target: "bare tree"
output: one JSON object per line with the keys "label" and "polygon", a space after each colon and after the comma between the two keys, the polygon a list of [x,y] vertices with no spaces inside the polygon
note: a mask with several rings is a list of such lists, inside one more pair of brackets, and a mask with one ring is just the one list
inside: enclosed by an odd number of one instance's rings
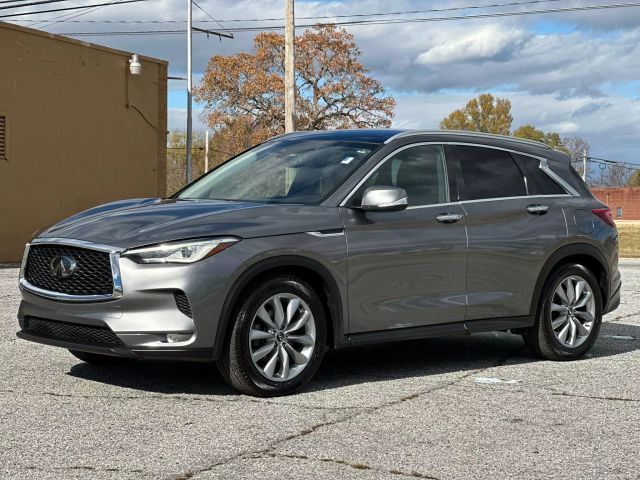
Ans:
{"label": "bare tree", "polygon": [[570,157],[572,166],[578,173],[583,174],[583,159],[584,151],[589,157],[590,151],[590,146],[587,141],[580,137],[575,136],[573,137],[566,137],[562,139],[562,144],[566,152]]}
{"label": "bare tree", "polygon": [[628,186],[632,171],[629,168],[621,164],[600,164],[605,167],[602,171],[599,183],[605,187],[619,187]]}

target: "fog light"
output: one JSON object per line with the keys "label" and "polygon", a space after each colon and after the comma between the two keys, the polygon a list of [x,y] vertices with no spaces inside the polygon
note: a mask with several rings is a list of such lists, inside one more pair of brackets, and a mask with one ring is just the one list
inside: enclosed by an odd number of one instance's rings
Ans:
{"label": "fog light", "polygon": [[169,343],[173,343],[184,342],[190,339],[192,335],[190,333],[186,334],[182,333],[168,333],[170,334],[166,334],[166,342]]}

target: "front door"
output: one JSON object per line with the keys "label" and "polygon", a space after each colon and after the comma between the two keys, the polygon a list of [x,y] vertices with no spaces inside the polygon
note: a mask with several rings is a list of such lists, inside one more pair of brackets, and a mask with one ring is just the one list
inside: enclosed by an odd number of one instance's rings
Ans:
{"label": "front door", "polygon": [[349,334],[463,321],[466,309],[466,251],[465,212],[458,202],[450,202],[449,184],[443,146],[431,144],[416,144],[400,148],[376,168],[349,201],[348,205],[357,206],[365,189],[374,185],[388,185],[402,187],[407,191],[409,207],[405,210],[394,212],[364,212],[355,208],[341,207],[341,213],[344,221],[348,252],[349,310]]}

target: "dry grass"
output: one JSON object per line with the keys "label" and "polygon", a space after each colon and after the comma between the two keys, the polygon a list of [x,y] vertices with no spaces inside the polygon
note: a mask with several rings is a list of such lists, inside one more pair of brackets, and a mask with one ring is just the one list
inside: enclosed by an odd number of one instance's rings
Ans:
{"label": "dry grass", "polygon": [[618,220],[616,223],[619,233],[620,247],[620,257],[625,257],[640,258],[640,221],[630,221]]}

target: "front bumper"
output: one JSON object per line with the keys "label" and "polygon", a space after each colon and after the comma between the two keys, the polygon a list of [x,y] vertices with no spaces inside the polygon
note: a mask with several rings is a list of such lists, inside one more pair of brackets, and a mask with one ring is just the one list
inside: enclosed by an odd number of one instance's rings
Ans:
{"label": "front bumper", "polygon": [[130,349],[126,347],[108,347],[92,345],[85,343],[77,343],[39,335],[33,335],[26,331],[22,330],[16,333],[18,338],[38,343],[67,349],[93,353],[104,355],[143,360],[174,360],[197,361],[211,361],[213,354],[213,349],[175,348],[168,348],[156,349],[152,348],[136,349]]}
{"label": "front bumper", "polygon": [[[22,339],[69,349],[129,358],[156,359],[211,360],[218,322],[230,280],[241,263],[228,249],[214,256],[192,264],[174,264],[140,265],[127,258],[117,257],[121,291],[117,297],[101,301],[72,301],[49,298],[21,283],[22,300],[18,313],[21,330],[16,334]],[[76,337],[61,334],[59,329],[39,329],[29,328],[29,318],[48,321],[54,325],[92,329],[108,329],[117,339],[117,344],[104,344],[85,336]],[[175,293],[183,293],[189,301],[191,311],[179,308]]]}

